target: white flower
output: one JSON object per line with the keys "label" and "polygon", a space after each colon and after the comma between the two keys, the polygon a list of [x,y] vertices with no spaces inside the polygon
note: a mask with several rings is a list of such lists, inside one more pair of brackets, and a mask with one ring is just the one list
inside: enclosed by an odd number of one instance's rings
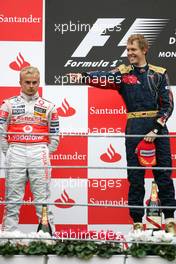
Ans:
{"label": "white flower", "polygon": [[171,242],[173,238],[173,234],[169,233],[167,233],[163,230],[161,230],[153,232],[153,236],[159,241],[157,242]]}
{"label": "white flower", "polygon": [[51,238],[51,235],[47,232],[43,232],[41,229],[38,233],[39,237],[44,238]]}
{"label": "white flower", "polygon": [[[38,233],[39,237],[44,239],[45,240],[41,240],[48,245],[52,245],[56,243],[56,241],[51,240],[51,235],[47,232],[43,232],[41,229]],[[50,239],[47,239],[48,238]]]}
{"label": "white flower", "polygon": [[146,242],[155,242],[153,243],[160,242],[173,242],[174,237],[173,236],[172,234],[168,233],[167,233],[163,230],[154,231],[154,232],[151,230],[147,230],[143,231],[139,230],[137,230],[130,232],[126,237],[127,241],[132,241],[141,242],[139,241]]}
{"label": "white flower", "polygon": [[5,239],[1,240],[2,244],[4,244],[8,242],[10,239],[10,243],[15,245],[18,244],[23,244],[24,239],[20,239],[22,238],[26,238],[26,234],[23,233],[19,231],[10,231],[12,232],[7,231],[4,231],[0,232],[0,237]]}
{"label": "white flower", "polygon": [[42,241],[47,244],[49,245],[57,243],[55,241],[48,239],[51,238],[50,234],[46,232],[41,231],[37,232],[33,232],[26,234],[19,231],[7,232],[9,231],[0,231],[0,244],[2,245],[10,241],[10,243],[15,245],[19,244],[21,245],[28,246],[30,242],[35,241]]}
{"label": "white flower", "polygon": [[126,236],[126,240],[129,241],[144,241],[144,242],[148,241],[152,241],[152,230],[140,231],[142,230],[136,230],[131,232]]}

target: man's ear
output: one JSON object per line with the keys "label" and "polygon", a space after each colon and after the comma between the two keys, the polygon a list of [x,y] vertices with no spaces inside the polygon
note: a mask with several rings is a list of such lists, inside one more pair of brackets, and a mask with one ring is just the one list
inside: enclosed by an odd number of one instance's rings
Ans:
{"label": "man's ear", "polygon": [[143,51],[144,54],[146,55],[148,51],[148,49],[144,48]]}

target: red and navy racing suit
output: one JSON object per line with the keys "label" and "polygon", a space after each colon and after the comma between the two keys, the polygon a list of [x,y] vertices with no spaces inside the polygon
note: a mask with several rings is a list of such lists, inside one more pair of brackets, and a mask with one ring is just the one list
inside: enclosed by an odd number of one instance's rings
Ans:
{"label": "red and navy racing suit", "polygon": [[[82,73],[84,83],[97,87],[117,90],[121,95],[126,105],[127,112],[152,111],[158,111],[155,117],[133,118],[127,120],[126,133],[128,135],[145,135],[154,129],[157,129],[160,135],[168,135],[168,130],[165,123],[172,113],[173,109],[173,97],[168,82],[167,71],[163,68],[148,64],[144,67],[138,67],[131,65],[127,66],[123,64],[118,67],[118,69],[110,72],[98,71],[87,73]],[[172,169],[164,169],[162,170],[153,170],[154,177],[159,189],[159,197],[162,206],[175,206],[175,192],[173,182],[171,178]],[[143,205],[143,201],[145,193],[144,184],[144,180],[145,170],[141,169],[128,169],[129,192],[128,197],[129,205]],[[171,167],[172,165],[171,161],[170,142],[168,137],[159,138],[155,138],[157,166],[160,167]],[[127,166],[140,166],[138,160],[135,150],[141,138],[137,137],[126,137],[126,142]],[[130,215],[134,222],[142,222],[142,218],[144,214],[144,209],[140,209],[130,208]],[[166,219],[174,216],[174,210],[164,209],[163,212]]]}

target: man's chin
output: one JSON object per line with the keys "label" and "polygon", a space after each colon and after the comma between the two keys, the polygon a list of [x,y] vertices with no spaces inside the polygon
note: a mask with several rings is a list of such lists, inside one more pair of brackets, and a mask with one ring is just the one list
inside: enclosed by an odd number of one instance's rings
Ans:
{"label": "man's chin", "polygon": [[129,60],[130,62],[130,64],[137,64],[137,60],[133,59]]}
{"label": "man's chin", "polygon": [[33,92],[29,92],[25,94],[29,95],[27,96],[32,96],[36,94]]}

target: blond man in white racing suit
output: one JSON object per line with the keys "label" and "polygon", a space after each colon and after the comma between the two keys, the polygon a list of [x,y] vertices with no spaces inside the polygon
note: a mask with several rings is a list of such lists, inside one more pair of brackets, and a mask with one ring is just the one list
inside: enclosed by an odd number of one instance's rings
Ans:
{"label": "blond man in white racing suit", "polygon": [[[1,147],[6,157],[6,165],[8,168],[6,171],[6,202],[22,202],[26,183],[29,178],[31,190],[34,196],[34,201],[40,203],[48,201],[50,194],[50,188],[51,172],[49,167],[50,163],[49,154],[56,150],[58,146],[59,140],[58,131],[59,133],[59,121],[57,111],[53,104],[39,96],[38,91],[40,80],[40,74],[37,68],[30,66],[22,69],[20,73],[20,82],[21,88],[20,95],[4,100],[4,101],[0,108],[0,132],[7,132],[10,134],[1,134]],[[16,230],[18,226],[19,204],[7,204],[5,210],[3,219],[2,230],[7,231],[12,231]],[[48,216],[52,228],[54,227],[53,220],[53,215],[51,209],[49,208]],[[40,219],[42,207],[41,205],[36,205],[37,215]]]}

